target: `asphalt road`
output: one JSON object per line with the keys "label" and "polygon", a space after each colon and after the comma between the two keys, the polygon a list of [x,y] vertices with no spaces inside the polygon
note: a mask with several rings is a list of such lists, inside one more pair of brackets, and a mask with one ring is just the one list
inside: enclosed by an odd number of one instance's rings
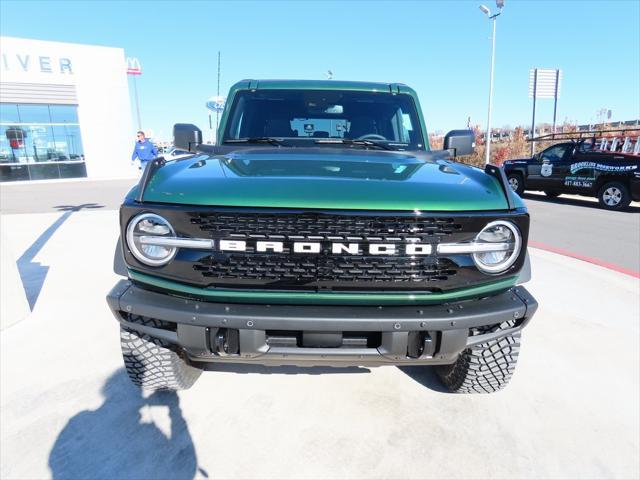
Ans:
{"label": "asphalt road", "polygon": [[635,201],[628,211],[618,212],[607,211],[599,207],[596,199],[573,196],[561,196],[551,200],[543,194],[526,193],[524,198],[531,216],[530,245],[539,247],[555,249],[561,253],[571,253],[577,257],[597,260],[612,267],[640,274],[640,207]]}
{"label": "asphalt road", "polygon": [[[532,244],[542,248],[551,247],[574,254],[578,257],[594,259],[625,271],[640,272],[640,206],[635,202],[627,212],[610,212],[599,208],[595,199],[562,196],[555,199],[548,199],[544,195],[526,194],[525,201],[529,208],[532,220],[530,238]],[[39,213],[84,208],[117,209],[124,195],[137,180],[86,181],[28,184],[0,184],[0,214]]]}

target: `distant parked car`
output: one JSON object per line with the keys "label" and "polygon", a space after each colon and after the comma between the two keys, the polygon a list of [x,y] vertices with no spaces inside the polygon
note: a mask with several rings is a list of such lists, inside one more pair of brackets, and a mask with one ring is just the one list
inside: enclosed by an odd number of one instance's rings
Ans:
{"label": "distant parked car", "polygon": [[0,163],[9,163],[13,161],[13,157],[12,152],[8,149],[0,149]]}
{"label": "distant parked car", "polygon": [[190,152],[185,150],[171,147],[170,148],[166,148],[164,152],[159,154],[167,160],[173,160],[179,158],[185,157],[189,155],[194,155]]}

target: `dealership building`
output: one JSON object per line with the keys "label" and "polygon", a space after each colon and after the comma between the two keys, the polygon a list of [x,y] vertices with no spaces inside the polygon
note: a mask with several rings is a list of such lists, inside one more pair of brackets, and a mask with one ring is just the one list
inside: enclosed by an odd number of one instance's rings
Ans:
{"label": "dealership building", "polygon": [[134,139],[124,50],[119,48],[44,41],[0,36],[0,182],[83,177],[101,178],[131,176],[135,171],[130,162]]}

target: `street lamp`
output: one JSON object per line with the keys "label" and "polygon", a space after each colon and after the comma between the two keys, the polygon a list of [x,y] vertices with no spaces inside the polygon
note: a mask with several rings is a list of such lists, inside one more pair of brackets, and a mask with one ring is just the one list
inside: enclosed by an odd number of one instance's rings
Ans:
{"label": "street lamp", "polygon": [[498,9],[497,13],[492,15],[490,9],[484,5],[479,6],[480,10],[493,22],[492,47],[491,63],[490,76],[490,87],[489,96],[488,113],[487,126],[485,138],[485,165],[490,162],[491,130],[492,103],[494,76],[495,54],[496,22],[496,19],[502,12],[504,5],[504,0],[496,0],[496,5]]}

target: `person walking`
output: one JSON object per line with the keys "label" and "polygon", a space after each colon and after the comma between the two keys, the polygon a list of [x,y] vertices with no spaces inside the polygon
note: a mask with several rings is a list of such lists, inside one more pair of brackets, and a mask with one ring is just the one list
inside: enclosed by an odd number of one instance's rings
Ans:
{"label": "person walking", "polygon": [[147,163],[157,157],[158,151],[156,147],[150,140],[146,139],[145,135],[143,131],[137,131],[137,138],[131,160],[133,164],[133,162],[137,157],[140,162],[139,170],[144,170]]}

